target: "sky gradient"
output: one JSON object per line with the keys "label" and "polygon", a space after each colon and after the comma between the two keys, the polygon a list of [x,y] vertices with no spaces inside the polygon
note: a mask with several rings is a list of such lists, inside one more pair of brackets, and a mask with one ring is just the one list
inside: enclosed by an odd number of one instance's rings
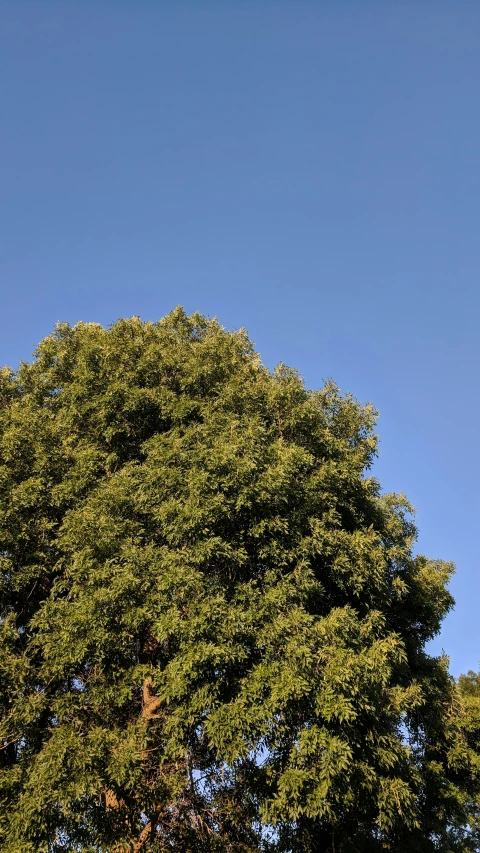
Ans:
{"label": "sky gradient", "polygon": [[480,589],[479,322],[480,109],[480,4],[473,2],[330,2],[266,0],[181,1],[0,0],[0,363],[15,367],[60,320],[110,323],[124,315],[156,320],[178,304],[216,317],[228,328],[246,327],[268,367],[281,360],[298,369],[309,387],[318,387],[327,377],[379,409],[380,458],[374,470],[386,490],[405,492],[418,511],[419,551],[457,563],[452,589],[458,604],[431,649],[448,651],[453,673],[479,667],[480,645],[478,607]]}

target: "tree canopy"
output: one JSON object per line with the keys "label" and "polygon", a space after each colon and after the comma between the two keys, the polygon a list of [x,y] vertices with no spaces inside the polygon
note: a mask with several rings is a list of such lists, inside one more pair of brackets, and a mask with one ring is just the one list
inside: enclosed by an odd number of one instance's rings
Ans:
{"label": "tree canopy", "polygon": [[3,368],[0,379],[0,746],[0,849],[6,853],[193,851],[342,853],[478,851],[478,758],[480,742],[480,690],[474,673],[456,685],[448,672],[448,661],[426,651],[453,602],[447,587],[452,565],[414,554],[416,531],[411,508],[403,495],[384,495],[370,470],[376,451],[375,412],[329,383],[312,393],[295,371],[281,365],[272,373],[264,366],[244,331],[228,332],[215,321],[177,309],[157,323],[121,319],[108,329],[94,323],[60,324],[16,372]]}

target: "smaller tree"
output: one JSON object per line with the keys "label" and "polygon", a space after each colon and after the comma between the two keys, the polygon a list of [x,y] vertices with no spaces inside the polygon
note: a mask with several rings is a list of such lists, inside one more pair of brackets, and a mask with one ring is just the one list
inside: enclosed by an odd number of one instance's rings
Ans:
{"label": "smaller tree", "polygon": [[451,784],[455,786],[459,804],[458,820],[447,828],[442,849],[449,853],[456,851],[477,853],[480,849],[480,674],[469,670],[468,675],[461,675],[456,686],[455,701],[450,714],[448,763]]}

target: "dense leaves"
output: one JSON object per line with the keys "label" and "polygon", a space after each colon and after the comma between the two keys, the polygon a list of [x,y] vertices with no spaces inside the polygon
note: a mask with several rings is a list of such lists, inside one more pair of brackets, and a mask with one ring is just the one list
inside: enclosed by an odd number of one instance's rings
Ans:
{"label": "dense leaves", "polygon": [[1,850],[10,853],[121,851],[332,851],[477,850],[477,762],[480,726],[478,682],[471,675],[456,689],[443,658],[428,656],[425,647],[453,602],[446,588],[452,566],[413,555],[415,530],[408,502],[401,496],[383,494],[369,471],[376,449],[374,412],[330,385],[310,393],[295,372],[281,365],[272,375],[263,365],[244,332],[228,333],[214,321],[178,309],[157,324],[123,319],[107,330],[96,324],[61,325],[39,345],[34,362],[0,374],[0,739]]}

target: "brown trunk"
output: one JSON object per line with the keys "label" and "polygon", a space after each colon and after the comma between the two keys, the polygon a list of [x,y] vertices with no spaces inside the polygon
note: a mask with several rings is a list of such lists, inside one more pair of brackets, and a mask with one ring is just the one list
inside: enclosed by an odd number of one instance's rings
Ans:
{"label": "brown trunk", "polygon": [[142,708],[141,716],[147,720],[159,718],[159,716],[156,712],[160,706],[162,700],[154,695],[152,689],[153,682],[151,676],[148,676],[145,680],[143,685]]}

